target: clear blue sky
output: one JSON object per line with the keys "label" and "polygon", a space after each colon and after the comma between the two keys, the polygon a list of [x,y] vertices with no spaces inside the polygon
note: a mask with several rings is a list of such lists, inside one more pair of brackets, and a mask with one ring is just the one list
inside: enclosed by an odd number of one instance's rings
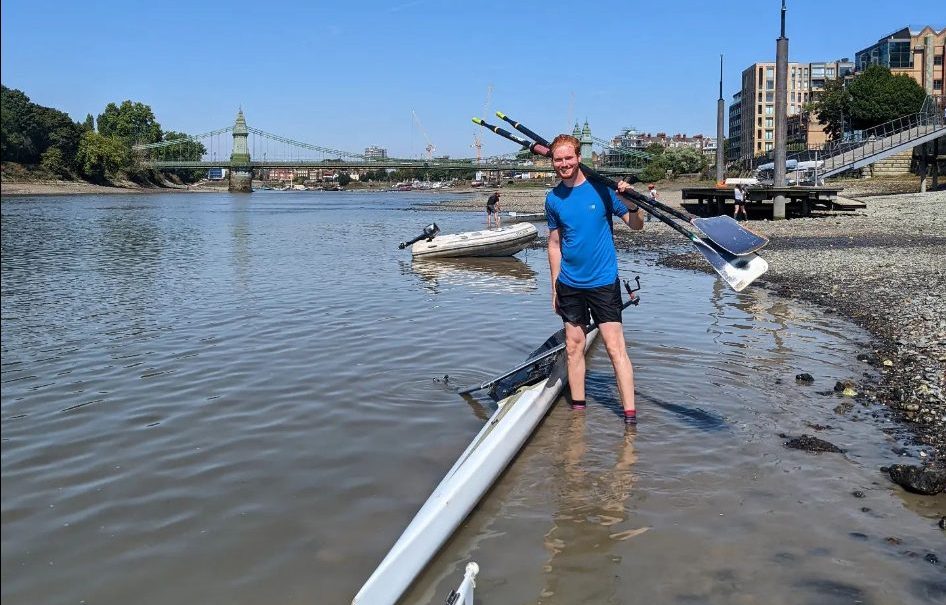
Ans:
{"label": "clear blue sky", "polygon": [[[757,61],[774,61],[781,0],[684,1],[678,0],[556,2],[548,0],[450,2],[433,0],[232,2],[102,0],[93,3],[40,0],[2,1],[2,84],[24,91],[34,102],[66,111],[76,120],[101,113],[107,103],[129,99],[150,105],[163,129],[196,134],[231,125],[241,105],[251,126],[296,140],[358,153],[372,143],[388,148],[390,155],[420,157],[427,142],[412,118],[413,109],[440,155],[474,156],[472,116],[490,117],[497,108],[548,135],[571,129],[573,122],[587,118],[596,137],[609,138],[625,125],[655,131],[715,134],[719,54],[725,54],[724,96],[728,104],[738,87],[742,69]],[[787,26],[791,61],[807,62],[850,57],[882,36],[908,25],[943,27],[946,11],[937,0],[789,0]],[[516,147],[483,130],[484,155],[508,153]],[[488,86],[494,86],[488,115],[483,115]]]}

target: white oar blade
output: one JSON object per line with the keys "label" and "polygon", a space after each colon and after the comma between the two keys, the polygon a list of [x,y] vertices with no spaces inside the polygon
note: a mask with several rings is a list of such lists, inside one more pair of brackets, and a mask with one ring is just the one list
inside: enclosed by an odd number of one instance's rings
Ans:
{"label": "white oar blade", "polygon": [[757,234],[746,228],[730,216],[716,216],[705,218],[694,218],[691,223],[717,246],[734,255],[746,255],[757,251],[768,243],[768,238]]}
{"label": "white oar blade", "polygon": [[738,292],[743,290],[755,280],[766,272],[769,264],[761,257],[754,253],[740,256],[732,255],[716,249],[699,239],[692,239],[693,243],[710,263],[714,269],[729,285],[732,289]]}

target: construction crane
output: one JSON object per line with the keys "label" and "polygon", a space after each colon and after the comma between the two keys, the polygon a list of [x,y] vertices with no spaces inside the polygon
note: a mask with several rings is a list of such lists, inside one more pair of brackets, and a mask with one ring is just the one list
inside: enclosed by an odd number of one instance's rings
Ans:
{"label": "construction crane", "polygon": [[[476,148],[476,158],[478,165],[482,160],[482,140],[479,135],[481,129],[474,129],[473,141],[474,140],[472,147]],[[485,100],[483,111],[481,115],[487,116],[493,88],[494,87],[490,84],[487,89],[486,102]]]}
{"label": "construction crane", "polygon": [[412,110],[413,118],[417,126],[424,138],[427,144],[425,149],[426,151],[426,157],[429,161],[433,157],[433,153],[436,149],[436,148],[431,141],[421,123],[415,111]]}

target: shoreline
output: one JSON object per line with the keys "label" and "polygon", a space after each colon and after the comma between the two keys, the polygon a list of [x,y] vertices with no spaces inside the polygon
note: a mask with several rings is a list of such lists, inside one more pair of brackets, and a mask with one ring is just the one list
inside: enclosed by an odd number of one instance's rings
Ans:
{"label": "shoreline", "polygon": [[[891,450],[891,465],[906,461],[942,471],[946,465],[946,302],[936,292],[946,291],[946,215],[946,192],[884,194],[884,183],[867,182],[865,187],[846,187],[844,196],[868,204],[866,209],[850,212],[821,212],[809,217],[778,221],[752,220],[747,226],[771,240],[762,253],[771,268],[752,285],[797,301],[813,304],[864,328],[871,337],[870,349],[858,355],[858,359],[876,370],[879,379],[850,376],[858,395],[842,399],[835,412],[846,418],[855,405],[874,406],[874,416],[887,415],[900,427],[894,436],[901,445]],[[713,273],[706,260],[670,227],[653,220],[639,233],[617,226],[614,240],[619,250],[645,249],[658,253],[658,263],[669,267]],[[544,212],[544,192],[502,192],[502,211]],[[427,209],[480,211],[488,192],[471,199],[418,204]],[[660,195],[664,202],[680,208],[679,191],[668,190]],[[893,191],[906,185],[895,181]]]}

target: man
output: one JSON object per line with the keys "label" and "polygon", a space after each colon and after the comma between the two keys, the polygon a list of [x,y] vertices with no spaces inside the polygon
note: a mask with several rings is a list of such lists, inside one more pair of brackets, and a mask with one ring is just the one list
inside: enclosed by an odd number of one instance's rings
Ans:
{"label": "man", "polygon": [[[573,409],[585,409],[585,328],[593,318],[598,326],[613,367],[624,412],[625,424],[632,425],[637,423],[632,364],[627,354],[621,318],[622,298],[611,225],[611,215],[618,215],[632,230],[642,230],[644,223],[643,211],[635,205],[631,211],[611,190],[602,185],[588,181],[580,169],[580,142],[574,136],[558,135],[551,144],[553,170],[562,181],[546,195],[545,207],[549,230],[548,251],[552,285],[552,303],[554,311],[562,317],[565,327],[568,374]],[[623,193],[632,187],[622,180],[617,187]]]}
{"label": "man", "polygon": [[501,227],[499,209],[499,202],[500,192],[496,191],[488,198],[486,206],[487,220],[487,227],[489,228],[493,219],[495,219],[496,227]]}

